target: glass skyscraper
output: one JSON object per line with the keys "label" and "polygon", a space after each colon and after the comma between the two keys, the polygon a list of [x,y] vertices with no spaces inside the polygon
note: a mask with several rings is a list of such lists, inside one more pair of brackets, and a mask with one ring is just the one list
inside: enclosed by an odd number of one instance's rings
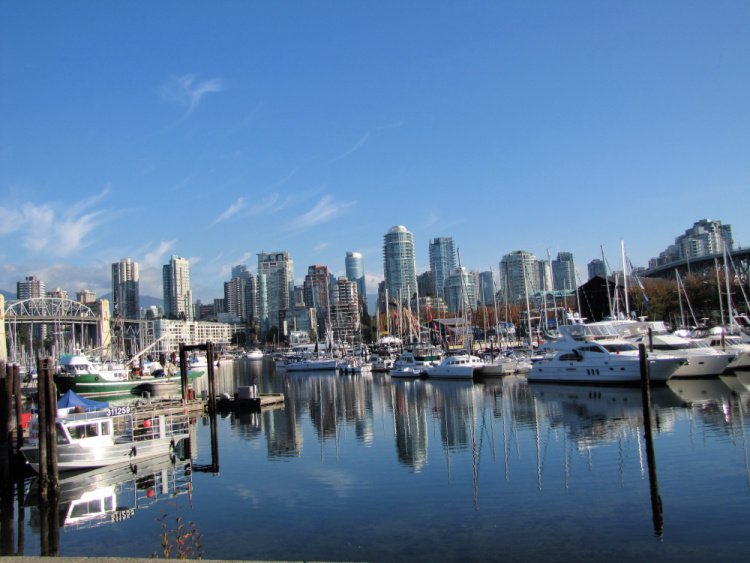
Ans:
{"label": "glass skyscraper", "polygon": [[138,263],[133,261],[129,258],[125,258],[111,265],[112,277],[112,295],[114,315],[127,319],[138,319],[140,315],[139,286],[139,268]]}
{"label": "glass skyscraper", "polygon": [[388,293],[388,299],[401,303],[407,302],[417,292],[416,263],[413,236],[405,226],[393,226],[384,237],[383,255],[384,265],[385,287]]}
{"label": "glass skyscraper", "polygon": [[444,292],[445,280],[457,266],[456,253],[452,237],[439,237],[430,241],[429,246],[429,253],[430,269],[433,275],[433,283],[435,284],[434,293],[435,297],[445,297]]}

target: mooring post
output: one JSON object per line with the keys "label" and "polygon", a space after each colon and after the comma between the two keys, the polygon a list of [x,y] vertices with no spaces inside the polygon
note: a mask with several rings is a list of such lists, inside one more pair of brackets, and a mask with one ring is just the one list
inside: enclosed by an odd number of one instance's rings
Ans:
{"label": "mooring post", "polygon": [[59,493],[59,485],[57,447],[57,429],[56,425],[57,411],[57,395],[56,386],[54,379],[51,360],[49,360],[48,367],[49,372],[46,377],[47,392],[48,412],[47,422],[48,426],[47,434],[48,444],[49,476],[48,474],[50,492],[56,497]]}
{"label": "mooring post", "polygon": [[[37,421],[38,433],[38,446],[39,454],[38,458],[39,490],[40,498],[43,504],[47,502],[48,477],[47,470],[48,466],[47,455],[47,401],[46,394],[47,390],[46,379],[48,371],[47,366],[50,360],[46,358],[41,358],[38,364],[38,417]],[[44,540],[42,545],[44,548]]]}
{"label": "mooring post", "polygon": [[206,345],[208,368],[209,404],[209,413],[211,437],[211,455],[212,459],[211,463],[213,475],[217,475],[219,471],[218,435],[217,430],[216,403],[215,383],[213,343],[209,341]]}
{"label": "mooring post", "polygon": [[653,353],[653,332],[652,328],[648,328],[648,333],[649,351]]}
{"label": "mooring post", "polygon": [[21,381],[20,366],[16,363],[13,367],[13,391],[15,399],[16,427],[16,453],[20,455],[20,451],[24,444],[24,437],[22,417],[23,413],[22,402]]}
{"label": "mooring post", "polygon": [[639,347],[642,398],[644,426],[651,498],[653,524],[655,533],[658,537],[662,537],[663,533],[663,509],[658,484],[652,431],[651,414],[650,370],[645,346],[641,343]]}
{"label": "mooring post", "polygon": [[183,404],[187,398],[188,367],[187,364],[187,355],[184,343],[180,343],[179,346],[180,374],[181,372],[181,385]]}

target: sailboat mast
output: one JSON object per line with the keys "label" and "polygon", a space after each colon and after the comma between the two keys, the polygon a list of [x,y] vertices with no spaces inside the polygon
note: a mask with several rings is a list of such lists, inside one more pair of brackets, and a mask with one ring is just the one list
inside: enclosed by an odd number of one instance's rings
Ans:
{"label": "sailboat mast", "polygon": [[730,272],[728,266],[727,249],[723,239],[722,240],[723,255],[724,267],[725,281],[727,301],[727,307],[728,325],[731,326],[734,324],[734,318],[732,306],[730,287]]}
{"label": "sailboat mast", "polygon": [[612,298],[610,294],[609,287],[609,277],[608,264],[604,255],[603,244],[600,248],[605,271],[605,281],[609,310],[610,317],[613,318],[613,311]]}
{"label": "sailboat mast", "polygon": [[628,278],[626,262],[624,241],[621,241],[621,252],[623,272],[624,288],[625,309],[626,317],[630,318],[629,300],[628,289]]}

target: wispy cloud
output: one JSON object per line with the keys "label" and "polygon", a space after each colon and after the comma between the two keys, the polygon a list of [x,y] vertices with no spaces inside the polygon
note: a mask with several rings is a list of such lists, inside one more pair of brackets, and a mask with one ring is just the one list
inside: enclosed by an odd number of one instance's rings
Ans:
{"label": "wispy cloud", "polygon": [[212,225],[222,222],[226,220],[235,215],[245,207],[246,201],[244,197],[240,197],[233,203],[222,213],[213,221]]}
{"label": "wispy cloud", "polygon": [[329,161],[329,165],[348,157],[363,148],[367,142],[371,134],[372,133],[368,130],[355,144],[345,151]]}
{"label": "wispy cloud", "polygon": [[49,203],[37,204],[33,202],[25,202],[12,207],[0,206],[0,236],[8,236],[21,233],[22,245],[33,253],[45,253],[54,257],[67,256],[89,245],[88,235],[97,227],[108,220],[108,213],[106,209],[90,209],[109,194],[108,188],[89,198],[74,203]]}
{"label": "wispy cloud", "polygon": [[253,204],[249,205],[245,214],[249,216],[255,216],[265,214],[274,213],[281,210],[289,203],[290,199],[289,197],[282,199],[279,193],[275,192],[272,192],[262,199],[257,201]]}
{"label": "wispy cloud", "polygon": [[318,252],[322,251],[331,246],[329,242],[322,242],[314,246],[314,251]]}
{"label": "wispy cloud", "polygon": [[297,230],[304,230],[330,221],[337,217],[356,204],[356,202],[337,202],[331,195],[326,195],[318,201],[318,203],[310,210],[294,219],[291,224],[292,229]]}
{"label": "wispy cloud", "polygon": [[199,81],[193,73],[180,76],[172,76],[160,87],[160,94],[163,99],[184,108],[185,112],[184,117],[189,116],[198,106],[206,94],[220,92],[224,89],[224,84],[221,79],[215,78]]}

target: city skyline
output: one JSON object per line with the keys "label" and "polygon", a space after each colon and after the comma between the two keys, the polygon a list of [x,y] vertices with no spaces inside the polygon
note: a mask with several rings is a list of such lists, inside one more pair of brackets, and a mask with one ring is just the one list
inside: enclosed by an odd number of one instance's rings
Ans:
{"label": "city skyline", "polygon": [[405,225],[414,236],[417,274],[429,269],[428,241],[451,236],[466,269],[496,272],[502,256],[521,249],[540,257],[572,252],[581,279],[602,245],[611,265],[618,263],[622,240],[634,265],[647,266],[695,221],[714,218],[733,226],[735,247],[750,244],[744,210],[749,207],[750,77],[744,70],[750,55],[750,8],[745,3],[691,4],[668,0],[660,3],[510,3],[439,4],[432,9],[392,2],[275,5],[268,3],[217,5],[189,2],[121,6],[113,18],[110,5],[84,1],[81,14],[57,4],[40,11],[20,2],[0,7],[0,71],[6,85],[0,96],[0,289],[12,292],[17,282],[31,275],[72,293],[87,288],[103,296],[111,286],[110,265],[125,256],[140,264],[140,295],[161,295],[161,267],[173,254],[189,259],[193,295],[205,303],[221,296],[233,266],[245,263],[254,274],[257,254],[282,249],[297,263],[294,284],[301,284],[307,266],[326,263],[335,277],[344,276],[346,251],[362,253],[368,295],[383,281],[382,236],[392,225]]}

